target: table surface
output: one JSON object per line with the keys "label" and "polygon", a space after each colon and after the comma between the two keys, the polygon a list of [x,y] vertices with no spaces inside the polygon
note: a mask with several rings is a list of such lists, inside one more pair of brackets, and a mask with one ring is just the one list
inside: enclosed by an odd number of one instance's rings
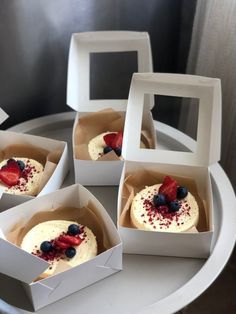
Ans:
{"label": "table surface", "polygon": [[[233,189],[226,175],[218,163],[210,167],[213,191],[214,217],[214,235],[211,256],[206,260],[201,259],[135,255],[123,254],[123,271],[98,282],[38,311],[39,314],[63,313],[74,314],[77,310],[81,313],[115,313],[138,313],[142,314],[159,313],[164,314],[174,313],[191,302],[207,289],[220,273],[227,262],[234,246],[236,235],[236,201]],[[71,134],[75,112],[68,112],[39,118],[22,123],[10,129],[12,131],[22,132],[44,136],[68,141],[70,150],[70,172],[64,183],[64,186],[74,183],[73,164],[71,146]],[[159,122],[155,122],[160,150],[166,148],[176,150],[194,150],[195,142],[190,138],[177,130]],[[19,313],[28,313],[32,310],[26,296],[22,294],[19,283],[9,278],[1,276],[0,285],[1,297],[5,300],[21,309]],[[91,192],[101,201],[114,221],[116,221],[116,204],[118,187],[87,187]],[[5,290],[1,288],[4,284]]]}

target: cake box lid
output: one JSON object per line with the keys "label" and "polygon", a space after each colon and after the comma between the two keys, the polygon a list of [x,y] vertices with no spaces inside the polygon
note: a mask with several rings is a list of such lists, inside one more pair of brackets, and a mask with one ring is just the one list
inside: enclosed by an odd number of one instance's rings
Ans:
{"label": "cake box lid", "polygon": [[[154,73],[135,73],[132,78],[126,114],[123,143],[123,155],[126,160],[134,161],[157,162],[167,164],[178,164],[196,166],[208,166],[219,161],[220,157],[221,133],[221,79],[182,74]],[[150,110],[144,103],[144,94],[155,94],[167,96],[189,97],[199,99],[198,119],[196,149],[192,152],[174,151],[158,149],[158,137],[157,140],[157,149],[144,149],[139,147],[140,140],[142,117],[146,110]]]}
{"label": "cake box lid", "polygon": [[0,106],[0,124],[1,124],[7,119],[8,119],[9,116],[8,115]]}
{"label": "cake box lid", "polygon": [[[111,108],[117,111],[126,111],[127,99],[90,99],[90,53],[113,52],[137,51],[138,72],[153,72],[150,41],[148,33],[144,32],[120,31],[98,31],[96,32],[92,32],[76,33],[72,35],[70,46],[68,66],[67,91],[67,104],[76,111],[85,112],[90,112]],[[150,107],[152,108],[154,104],[154,99],[151,97],[146,97],[145,101],[148,102]]]}

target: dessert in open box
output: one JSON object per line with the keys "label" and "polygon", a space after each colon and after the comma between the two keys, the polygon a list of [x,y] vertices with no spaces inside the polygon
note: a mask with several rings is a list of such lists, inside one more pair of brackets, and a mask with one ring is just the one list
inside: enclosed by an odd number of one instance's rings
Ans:
{"label": "dessert in open box", "polygon": [[[67,104],[72,108],[78,112],[75,120],[73,132],[73,146],[75,177],[75,181],[85,185],[118,185],[123,165],[123,158],[120,154],[120,145],[112,147],[113,149],[109,153],[103,154],[103,146],[101,151],[95,149],[100,155],[98,160],[93,160],[91,153],[89,154],[88,145],[98,136],[103,137],[105,132],[122,132],[123,130],[127,99],[102,99],[96,100],[90,99],[90,53],[137,51],[138,72],[152,72],[152,63],[150,43],[148,34],[146,33],[119,31],[103,31],[101,32],[93,32],[73,34],[71,40],[68,69],[67,94]],[[151,138],[151,142],[155,145],[155,134],[152,116],[149,109],[144,126],[144,137]],[[150,97],[146,97],[145,102],[152,108],[153,101]],[[118,147],[119,152],[114,153]]]}
{"label": "dessert in open box", "polygon": [[[116,229],[112,221],[104,208],[90,192],[78,183],[71,186],[27,202],[5,211],[0,214],[0,272],[12,277],[21,281],[29,296],[35,309],[38,309],[81,289],[122,269],[122,247],[120,239]],[[44,279],[35,281],[50,265],[47,261],[25,251],[19,247],[20,243],[29,230],[34,226],[38,226],[42,222],[55,219],[66,220],[78,222],[92,230],[96,237],[98,245],[98,255],[91,259],[77,266],[71,267],[66,262],[60,261],[54,274]]]}
{"label": "dessert in open box", "polygon": [[68,171],[68,150],[67,143],[42,137],[6,131],[0,131],[0,182],[1,198],[0,202],[2,210],[23,202],[37,196],[52,192],[60,187]]}
{"label": "dessert in open box", "polygon": [[[124,252],[129,253],[164,255],[190,257],[206,257],[210,254],[211,241],[214,229],[213,218],[212,190],[208,166],[218,161],[220,157],[221,117],[221,96],[220,79],[186,75],[172,74],[147,73],[145,74],[134,74],[132,80],[127,108],[123,149],[125,163],[120,184],[118,200],[118,229],[124,244]],[[199,108],[196,150],[192,152],[184,152],[140,149],[139,145],[142,116],[147,110],[143,103],[144,94],[155,94],[172,96],[193,97],[199,99]],[[146,231],[135,228],[130,217],[130,208],[135,194],[148,186],[162,183],[166,175],[175,177],[180,185],[186,186],[196,197],[201,199],[199,206],[199,222],[195,229],[184,232],[169,232],[167,227],[162,231]],[[171,219],[177,219],[172,213],[169,220],[164,218],[164,223],[171,223]],[[157,205],[152,207],[154,211],[160,211]],[[217,124],[217,128],[212,127]],[[156,217],[160,217],[159,213]]]}

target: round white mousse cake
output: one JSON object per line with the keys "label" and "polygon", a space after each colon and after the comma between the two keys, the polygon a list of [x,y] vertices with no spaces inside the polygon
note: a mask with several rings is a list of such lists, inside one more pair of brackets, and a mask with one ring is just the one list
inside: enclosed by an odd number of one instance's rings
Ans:
{"label": "round white mousse cake", "polygon": [[[104,149],[107,145],[104,139],[104,136],[110,134],[118,134],[118,132],[104,132],[93,138],[89,141],[88,146],[88,151],[90,156],[92,160],[96,160],[100,157],[104,155]],[[140,147],[142,148],[146,148],[145,143],[144,145],[143,141],[140,141]]]}
{"label": "round white mousse cake", "polygon": [[180,207],[178,211],[172,212],[169,211],[167,206],[163,206],[155,207],[153,200],[154,195],[157,195],[161,184],[157,184],[145,188],[136,194],[132,202],[130,213],[132,223],[139,229],[150,231],[180,232],[187,231],[193,227],[197,226],[199,217],[199,208],[197,203],[193,195],[189,191],[186,197],[178,201]]}
{"label": "round white mousse cake", "polygon": [[[97,255],[97,241],[95,236],[91,230],[87,227],[72,221],[60,220],[52,220],[50,221],[42,222],[32,228],[24,237],[21,244],[22,249],[43,259],[50,263],[50,265],[44,273],[40,275],[40,278],[44,278],[53,274],[60,260],[62,260],[71,267],[73,267],[83,263],[91,259]],[[79,234],[72,236],[67,234],[69,225],[78,226],[79,230]],[[51,243],[52,249],[48,252],[44,252],[41,250],[41,246],[44,241]],[[66,248],[63,244],[73,250],[75,255],[72,258],[65,255]],[[68,243],[68,239],[73,242]],[[79,245],[76,245],[76,241],[78,241]]]}
{"label": "round white mousse cake", "polygon": [[[90,156],[92,160],[96,160],[103,155],[103,150],[105,146],[107,146],[105,141],[104,140],[104,136],[111,133],[111,132],[104,132],[93,138],[89,141],[88,146],[88,151]],[[112,132],[112,133],[116,133],[117,135],[117,132]]]}
{"label": "round white mousse cake", "polygon": [[[20,173],[17,183],[11,186],[7,186],[7,185],[0,181],[0,188],[4,190],[5,193],[8,193],[18,195],[29,195],[33,196],[37,195],[40,181],[43,173],[44,169],[43,165],[37,161],[33,159],[18,157],[13,157],[12,159],[19,162],[19,161],[23,163],[24,167]],[[5,159],[0,164],[0,170],[2,167],[4,168],[9,160]],[[9,168],[9,172],[10,174],[10,170]]]}

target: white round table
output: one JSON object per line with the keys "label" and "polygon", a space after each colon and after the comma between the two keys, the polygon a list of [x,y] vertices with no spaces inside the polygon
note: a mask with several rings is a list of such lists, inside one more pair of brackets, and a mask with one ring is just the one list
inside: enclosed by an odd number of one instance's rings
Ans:
{"label": "white round table", "polygon": [[[70,314],[78,313],[103,314],[133,313],[146,314],[156,313],[167,314],[174,313],[189,304],[208,288],[220,273],[227,262],[233,249],[236,238],[236,198],[230,182],[220,165],[216,163],[210,167],[214,201],[214,233],[211,256],[206,260],[200,259],[132,255],[124,254],[124,270],[108,278],[94,284],[38,311],[39,314],[65,313]],[[15,126],[8,130],[39,135],[68,141],[70,151],[71,172],[65,181],[64,186],[72,184],[74,180],[71,146],[71,135],[75,112],[68,112],[43,117],[28,121]],[[195,143],[192,139],[177,130],[159,122],[155,122],[159,146],[165,148],[183,150],[193,150]],[[116,221],[116,209],[117,187],[88,187],[103,204],[114,221]],[[21,308],[19,313],[29,313],[30,307],[25,298],[19,294],[14,298],[10,298],[11,291],[5,293],[5,300]],[[10,282],[8,286],[12,289],[16,289],[15,293],[19,293],[14,284]],[[6,285],[8,285],[7,279],[5,279]]]}

